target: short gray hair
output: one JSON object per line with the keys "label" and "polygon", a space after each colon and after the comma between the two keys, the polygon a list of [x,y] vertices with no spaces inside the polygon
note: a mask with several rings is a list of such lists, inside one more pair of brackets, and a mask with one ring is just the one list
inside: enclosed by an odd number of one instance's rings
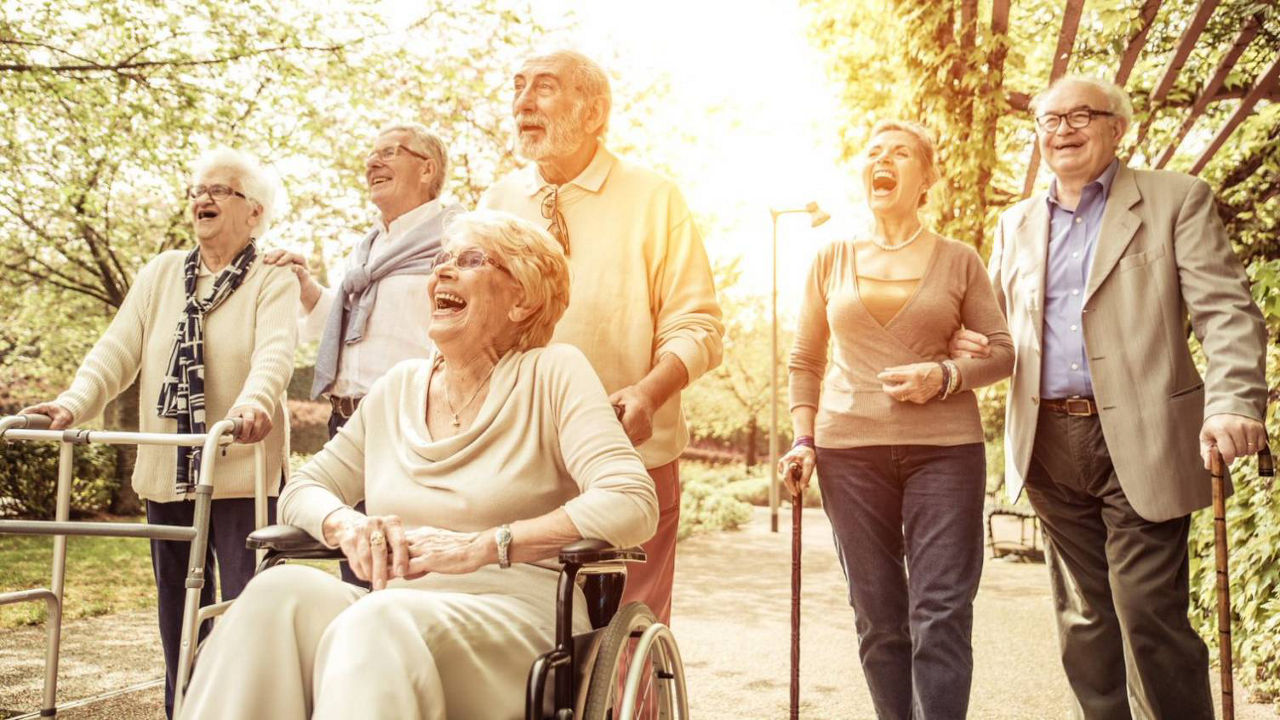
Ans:
{"label": "short gray hair", "polygon": [[465,240],[477,245],[505,267],[521,288],[524,305],[533,309],[533,313],[522,323],[514,348],[521,351],[547,345],[569,302],[570,283],[568,262],[559,243],[542,227],[508,213],[491,210],[478,210],[457,215],[446,228],[446,243]]}
{"label": "short gray hair", "polygon": [[448,157],[446,147],[442,140],[425,126],[419,123],[407,122],[388,125],[382,128],[378,133],[378,137],[393,132],[401,131],[409,133],[411,137],[407,145],[410,149],[431,159],[437,170],[428,189],[432,200],[440,196],[448,171]]}
{"label": "short gray hair", "polygon": [[533,57],[528,61],[563,61],[569,64],[571,71],[569,79],[572,85],[588,103],[598,99],[603,102],[604,113],[601,126],[597,132],[597,137],[603,139],[607,131],[612,107],[611,85],[607,74],[599,64],[582,53],[570,50],[556,50],[545,54]]}
{"label": "short gray hair", "polygon": [[1034,96],[1030,101],[1029,106],[1033,114],[1038,115],[1042,101],[1053,90],[1064,84],[1082,84],[1095,88],[1104,94],[1108,99],[1108,110],[1124,122],[1126,128],[1131,125],[1133,117],[1133,106],[1127,92],[1120,86],[1108,80],[1084,75],[1068,74],[1056,79],[1046,88]]}
{"label": "short gray hair", "polygon": [[256,157],[246,152],[227,147],[216,147],[201,154],[192,165],[191,176],[193,181],[208,171],[218,168],[230,170],[239,181],[248,200],[258,205],[261,211],[256,237],[261,237],[275,220],[280,204],[282,189],[278,180],[262,166]]}

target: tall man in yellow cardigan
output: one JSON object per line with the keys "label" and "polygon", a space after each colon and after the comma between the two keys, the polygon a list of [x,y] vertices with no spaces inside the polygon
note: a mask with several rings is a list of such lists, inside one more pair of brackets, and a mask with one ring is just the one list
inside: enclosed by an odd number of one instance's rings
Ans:
{"label": "tall man in yellow cardigan", "polygon": [[669,620],[680,495],[677,459],[689,440],[680,404],[680,389],[721,361],[723,328],[709,264],[699,233],[680,191],[667,179],[615,156],[602,143],[612,106],[608,77],[596,63],[575,52],[557,52],[528,59],[513,78],[512,103],[517,151],[534,163],[499,180],[480,201],[482,206],[502,210],[546,225],[568,254],[572,280],[570,303],[551,340],[580,347],[598,372],[613,403],[622,407],[621,421],[655,482],[660,508],[658,532],[645,546],[648,562],[630,571],[624,601],[644,600],[664,623]]}
{"label": "tall man in yellow cardigan", "polygon": [[[1188,623],[1188,532],[1191,513],[1211,503],[1208,455],[1216,446],[1227,462],[1265,446],[1265,328],[1204,181],[1179,173],[1130,169],[1119,162],[1115,152],[1133,113],[1125,91],[1108,82],[1072,77],[1057,82],[1033,101],[1039,147],[1055,177],[1048,192],[1021,202],[1001,215],[990,265],[993,284],[1007,315],[1018,355],[1008,400],[1005,444],[1007,485],[1011,500],[1024,488],[1045,526],[1063,664],[1075,697],[1077,718],[1213,718],[1206,646]],[[1187,317],[1208,358],[1205,378],[1200,378],[1187,345]],[[954,352],[981,352],[984,339],[962,330],[953,341]]]}

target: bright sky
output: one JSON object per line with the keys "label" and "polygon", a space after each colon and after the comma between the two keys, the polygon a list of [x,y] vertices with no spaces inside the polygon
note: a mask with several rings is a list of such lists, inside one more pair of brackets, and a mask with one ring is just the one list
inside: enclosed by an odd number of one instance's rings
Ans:
{"label": "bright sky", "polygon": [[720,0],[650,0],[645,3],[549,0],[544,7],[551,14],[571,11],[578,19],[572,41],[583,53],[610,62],[612,71],[623,79],[670,77],[670,115],[655,119],[652,162],[670,166],[695,212],[714,219],[705,230],[708,251],[715,260],[742,256],[743,277],[737,290],[766,295],[770,287],[771,224],[769,208],[799,208],[814,199],[833,216],[832,222],[811,230],[807,214],[786,215],[779,219],[779,308],[786,313],[798,306],[802,282],[814,253],[828,239],[849,233],[862,216],[850,194],[859,192],[850,173],[837,167],[839,114],[835,91],[826,80],[821,56],[808,44],[804,16],[795,0],[753,0],[749,3]]}

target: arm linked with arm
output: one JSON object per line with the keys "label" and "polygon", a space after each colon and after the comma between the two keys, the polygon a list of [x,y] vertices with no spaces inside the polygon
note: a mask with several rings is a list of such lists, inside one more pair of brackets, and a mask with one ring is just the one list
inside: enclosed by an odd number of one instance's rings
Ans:
{"label": "arm linked with arm", "polygon": [[[959,358],[953,359],[961,375],[960,391],[971,390],[994,383],[1011,375],[1014,367],[1015,353],[1000,297],[989,282],[978,255],[974,252],[968,262],[967,285],[961,308],[961,321],[966,329],[980,333],[987,338],[989,351],[986,357]],[[993,253],[994,262],[999,262],[999,256]]]}

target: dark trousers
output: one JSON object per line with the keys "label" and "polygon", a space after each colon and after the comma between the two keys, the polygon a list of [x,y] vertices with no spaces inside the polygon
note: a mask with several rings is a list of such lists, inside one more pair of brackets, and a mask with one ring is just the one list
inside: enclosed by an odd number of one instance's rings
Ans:
{"label": "dark trousers", "polygon": [[[340,574],[344,581],[367,590],[371,590],[371,583],[358,578],[350,568],[349,563],[344,560],[339,563]],[[349,417],[344,417],[332,411],[328,423],[329,439],[333,438],[349,419]],[[365,505],[362,500],[353,507],[359,512],[364,513]]]}
{"label": "dark trousers", "polygon": [[983,562],[982,518],[985,487],[985,456],[983,444],[977,443],[950,447],[913,445],[877,446],[846,449],[817,448],[817,467],[824,508],[832,524],[836,548],[849,585],[849,600],[855,612],[861,662],[878,717],[884,720],[964,718],[967,712],[973,668],[971,639],[973,608]]}
{"label": "dark trousers", "polygon": [[[236,598],[253,575],[256,565],[254,552],[246,548],[246,538],[254,528],[254,499],[215,499],[211,504],[205,580],[201,593],[200,607],[215,603],[212,567],[216,566],[222,601]],[[166,665],[165,710],[167,717],[172,717],[176,671],[178,664],[190,543],[185,542],[152,540],[150,544],[153,570],[158,592],[158,622]],[[194,501],[159,502],[146,501],[147,522],[153,524],[192,526],[194,519]],[[276,497],[269,498],[268,522],[274,522]],[[200,639],[208,633],[208,627],[201,627]]]}
{"label": "dark trousers", "polygon": [[1130,505],[1114,471],[1098,417],[1077,417],[1041,410],[1026,486],[1028,496],[1043,524],[1063,665],[1076,700],[1075,716],[1090,719],[1212,719],[1214,715],[1208,677],[1208,649],[1188,621],[1188,516],[1158,523],[1141,518]]}

